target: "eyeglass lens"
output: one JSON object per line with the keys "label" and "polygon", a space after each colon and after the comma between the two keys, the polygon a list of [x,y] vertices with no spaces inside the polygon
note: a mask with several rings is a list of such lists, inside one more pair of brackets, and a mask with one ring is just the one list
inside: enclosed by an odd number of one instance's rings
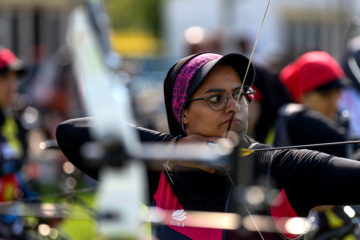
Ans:
{"label": "eyeglass lens", "polygon": [[240,89],[237,90],[233,93],[228,93],[225,91],[219,91],[209,92],[207,99],[208,105],[214,110],[220,110],[224,108],[227,105],[229,97],[228,95],[233,95],[234,101],[238,100],[238,104],[241,106],[246,107],[253,101],[254,97],[254,92],[251,87],[244,86],[243,88],[243,92],[241,95],[240,90]]}

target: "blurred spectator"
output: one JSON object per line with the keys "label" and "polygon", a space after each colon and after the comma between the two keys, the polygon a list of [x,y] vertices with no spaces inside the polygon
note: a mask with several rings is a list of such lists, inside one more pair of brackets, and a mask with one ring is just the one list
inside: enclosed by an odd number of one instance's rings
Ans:
{"label": "blurred spectator", "polygon": [[[15,206],[14,201],[24,198],[34,197],[36,194],[28,187],[21,174],[20,170],[26,160],[27,148],[26,136],[27,132],[17,117],[11,105],[17,93],[18,79],[18,75],[24,71],[24,66],[20,60],[7,48],[0,48],[0,202],[9,202],[9,204],[4,204],[6,210],[5,213],[13,213]],[[0,215],[0,238],[11,239],[27,239],[23,220],[19,217],[15,215]]]}
{"label": "blurred spectator", "polygon": [[[346,129],[343,125],[348,119],[342,118],[338,106],[341,90],[346,84],[344,78],[345,76],[338,62],[326,52],[315,51],[306,53],[301,56],[295,61],[289,64],[280,72],[279,79],[287,88],[294,102],[281,107],[278,113],[277,121],[275,127],[275,133],[274,146],[281,146],[346,141],[348,137],[346,133]],[[339,146],[321,147],[314,149],[341,157],[347,157],[346,145],[337,145]]]}
{"label": "blurred spectator", "polygon": [[[79,98],[78,90],[73,72],[69,50],[67,46],[62,46],[56,50],[56,52],[41,59],[35,56],[42,56],[47,55],[46,47],[38,48],[34,47],[34,59],[35,64],[31,69],[31,73],[27,77],[27,84],[22,86],[22,90],[28,94],[31,95],[33,103],[40,112],[42,117],[41,122],[41,127],[48,139],[55,139],[54,135],[57,124],[68,118],[75,117],[79,117],[83,115],[82,109]],[[39,51],[45,53],[36,53]]]}
{"label": "blurred spectator", "polygon": [[[278,109],[283,105],[292,101],[292,100],[287,90],[282,83],[279,82],[278,76],[284,57],[283,50],[275,44],[268,44],[258,55],[254,55],[252,62],[256,71],[255,79],[252,88],[256,91],[254,100],[249,107],[249,120],[248,135],[262,143],[270,144],[271,146],[273,138],[273,128]],[[253,40],[248,36],[239,36],[237,39],[237,48],[240,53],[250,56],[252,51],[251,42],[256,40]]]}
{"label": "blurred spectator", "polygon": [[[34,63],[25,77],[25,83],[21,85],[21,91],[31,96],[32,103],[39,112],[39,119],[37,128],[32,131],[31,137],[36,136],[37,146],[41,142],[54,143],[56,126],[67,118],[83,116],[82,107],[80,103],[79,94],[73,72],[69,50],[66,45],[59,47],[52,55],[48,50],[46,46],[40,45],[32,48],[32,62]],[[66,162],[65,156],[59,151],[44,150],[46,151],[35,152],[31,156],[34,161],[39,162],[44,170],[37,180],[43,185],[51,185],[54,192],[68,190],[63,180],[60,184],[59,179],[68,177],[73,174],[67,174],[63,171],[63,167]]]}
{"label": "blurred spectator", "polygon": [[251,47],[251,43],[254,42],[252,38],[251,40],[250,37],[244,36],[239,36],[236,41],[238,50],[239,52],[240,53],[244,55],[249,56],[251,55],[252,48]]}
{"label": "blurred spectator", "polygon": [[344,89],[341,96],[340,103],[340,108],[345,109],[349,111],[351,120],[350,125],[350,132],[355,138],[360,139],[360,125],[358,124],[360,121],[360,36],[356,36],[348,41],[347,47],[342,60],[341,64],[345,73],[351,84]]}
{"label": "blurred spectator", "polygon": [[187,54],[189,55],[197,53],[206,52],[210,52],[221,53],[223,50],[223,35],[222,31],[216,30],[211,30],[211,31],[198,26],[192,26],[185,30],[184,36],[185,40],[185,44],[187,49]]}
{"label": "blurred spectator", "polygon": [[256,72],[255,80],[253,84],[253,88],[256,92],[254,101],[249,107],[249,135],[252,136],[260,142],[265,143],[272,144],[272,140],[270,140],[274,138],[268,136],[273,136],[272,132],[278,109],[283,105],[287,103],[292,102],[292,100],[287,90],[282,83],[279,82],[278,77],[278,73],[270,71],[267,67],[260,64],[254,63],[254,65]]}
{"label": "blurred spectator", "polygon": [[[294,102],[282,106],[279,110],[275,125],[275,133],[274,146],[282,146],[337,142],[349,140],[346,129],[343,125],[347,125],[349,119],[342,118],[338,105],[342,88],[346,85],[344,78],[345,76],[338,62],[326,52],[315,51],[304,54],[292,63],[288,64],[280,73],[279,78],[280,82],[287,88]],[[332,236],[328,238],[344,239],[349,236],[353,239],[358,239],[352,232],[353,226],[350,218],[344,212],[342,206],[319,206],[313,210],[310,214],[316,218],[317,230],[315,234],[314,239],[320,238],[324,236]],[[313,149],[341,157],[347,157],[352,158],[345,144],[327,147],[317,147]],[[333,231],[334,235],[329,235],[330,231],[334,229],[348,229],[344,235],[338,236],[341,231]],[[337,224],[333,224],[335,217]]]}

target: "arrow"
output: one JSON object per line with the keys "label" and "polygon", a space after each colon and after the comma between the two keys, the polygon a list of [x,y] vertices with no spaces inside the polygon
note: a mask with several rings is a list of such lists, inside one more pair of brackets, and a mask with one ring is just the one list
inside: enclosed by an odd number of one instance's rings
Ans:
{"label": "arrow", "polygon": [[289,146],[277,147],[258,149],[252,149],[254,150],[249,149],[241,148],[239,153],[241,157],[249,155],[255,152],[266,151],[285,150],[291,149],[308,148],[320,147],[327,146],[339,145],[354,144],[360,143],[360,140],[354,140],[352,141],[335,142],[329,143],[310,144],[304,145],[297,145]]}

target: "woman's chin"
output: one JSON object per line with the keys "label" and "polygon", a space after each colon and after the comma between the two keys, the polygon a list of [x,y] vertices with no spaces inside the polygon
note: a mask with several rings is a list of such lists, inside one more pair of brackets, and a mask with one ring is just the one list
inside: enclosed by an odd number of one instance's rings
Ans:
{"label": "woman's chin", "polygon": [[237,137],[235,138],[239,138],[242,139],[246,134],[246,129],[245,129],[242,127],[231,127],[229,131],[229,134],[227,128],[225,132],[224,131],[221,137],[225,138],[227,136],[229,137],[230,135],[235,136]]}

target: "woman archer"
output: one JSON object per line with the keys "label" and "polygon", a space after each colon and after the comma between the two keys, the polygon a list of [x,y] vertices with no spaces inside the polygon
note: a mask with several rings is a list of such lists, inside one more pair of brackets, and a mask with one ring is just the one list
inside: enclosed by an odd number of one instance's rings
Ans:
{"label": "woman archer", "polygon": [[[191,216],[183,214],[189,211],[231,212],[233,204],[231,196],[235,187],[228,170],[209,166],[204,164],[166,164],[160,174],[150,180],[150,191],[153,206],[172,211],[175,215],[180,213],[179,224],[158,225],[153,227],[153,234],[159,239],[217,239],[277,239],[284,238],[297,239],[303,236],[282,232],[283,226],[277,224],[277,219],[284,217],[306,217],[311,208],[320,205],[356,205],[360,203],[360,193],[356,190],[360,183],[360,162],[305,149],[256,152],[252,155],[255,163],[253,175],[257,177],[265,175],[279,191],[267,210],[279,231],[276,235],[264,232],[243,233],[242,231],[227,231],[220,229],[187,227],[187,221],[191,221]],[[250,59],[242,55],[234,53],[223,56],[211,53],[200,53],[183,58],[170,68],[164,82],[164,94],[170,135],[159,133],[137,127],[142,141],[163,141],[172,144],[206,143],[224,138],[229,130],[240,138],[239,146],[243,148],[264,148],[268,147],[247,136],[248,118],[248,107],[254,96],[251,87],[255,75],[255,71],[251,63],[245,79]],[[97,170],[91,169],[82,158],[80,151],[81,146],[90,139],[88,131],[92,121],[88,118],[83,119],[71,119],[59,125],[56,133],[59,146],[69,160],[81,170],[93,177],[97,178]]]}

